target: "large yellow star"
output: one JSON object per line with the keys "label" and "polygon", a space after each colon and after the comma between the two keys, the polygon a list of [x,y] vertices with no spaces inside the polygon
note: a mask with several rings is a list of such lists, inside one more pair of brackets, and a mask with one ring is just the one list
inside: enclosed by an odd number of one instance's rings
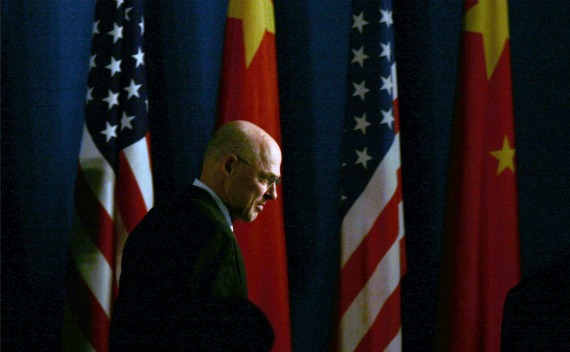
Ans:
{"label": "large yellow star", "polygon": [[463,27],[465,31],[481,33],[483,36],[484,50],[486,66],[487,80],[491,77],[499,60],[506,41],[509,37],[508,9],[507,0],[479,0],[479,2],[470,9],[465,15],[463,23]]}
{"label": "large yellow star", "polygon": [[259,47],[266,30],[271,33],[275,33],[275,24],[273,14],[273,2],[270,0],[230,0],[228,7],[228,17],[234,18],[242,20],[246,61],[246,66],[248,68]]}
{"label": "large yellow star", "polygon": [[514,159],[515,153],[515,149],[511,148],[507,135],[504,138],[502,149],[490,152],[491,155],[496,158],[499,162],[496,175],[498,175],[508,168],[514,173],[515,171]]}

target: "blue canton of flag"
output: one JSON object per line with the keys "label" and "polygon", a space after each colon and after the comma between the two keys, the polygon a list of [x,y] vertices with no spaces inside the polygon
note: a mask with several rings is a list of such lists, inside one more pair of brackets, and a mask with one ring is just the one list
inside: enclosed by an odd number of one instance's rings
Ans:
{"label": "blue canton of flag", "polygon": [[86,104],[86,125],[96,145],[111,165],[116,168],[117,151],[130,145],[144,137],[148,130],[147,108],[148,104],[144,63],[144,19],[142,9],[142,1],[101,1],[97,3],[93,32]]}
{"label": "blue canton of flag", "polygon": [[396,75],[391,0],[382,2],[366,1],[353,1],[353,24],[350,36],[351,56],[348,78],[348,93],[347,116],[345,123],[343,162],[344,160],[343,196],[347,198],[342,202],[344,214],[361,192],[394,140],[397,130],[393,100],[397,97]]}
{"label": "blue canton of flag", "polygon": [[337,351],[401,351],[400,279],[405,269],[403,207],[402,199],[396,69],[391,1],[359,0],[352,3],[352,25],[350,35],[350,62],[348,72],[348,83],[342,171],[341,178],[342,193],[341,258]]}

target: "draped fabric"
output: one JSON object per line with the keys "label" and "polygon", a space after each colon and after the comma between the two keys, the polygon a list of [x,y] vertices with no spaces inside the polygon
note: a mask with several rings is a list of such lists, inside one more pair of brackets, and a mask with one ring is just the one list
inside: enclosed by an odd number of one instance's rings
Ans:
{"label": "draped fabric", "polygon": [[74,201],[75,206],[68,264],[68,284],[63,339],[65,350],[74,351],[108,351],[110,322],[113,302],[118,292],[122,253],[126,238],[153,205],[154,198],[150,160],[150,138],[147,115],[148,105],[144,52],[144,13],[141,1],[112,2],[98,1],[93,23],[91,51],[85,101],[85,121],[79,158]]}
{"label": "draped fabric", "polygon": [[456,115],[453,129],[443,245],[440,314],[438,337],[438,348],[444,351],[500,351],[500,336],[503,306],[508,291],[517,284],[521,277],[516,153],[511,74],[509,23],[507,0],[495,1],[465,1]]}
{"label": "draped fabric", "polygon": [[341,202],[342,210],[339,293],[339,321],[337,343],[337,351],[402,351],[400,280],[405,271],[404,210],[402,196],[400,145],[400,128],[396,62],[395,58],[392,7],[391,1],[352,1],[353,23],[350,36],[351,58],[347,85],[351,88],[347,97],[343,150]]}

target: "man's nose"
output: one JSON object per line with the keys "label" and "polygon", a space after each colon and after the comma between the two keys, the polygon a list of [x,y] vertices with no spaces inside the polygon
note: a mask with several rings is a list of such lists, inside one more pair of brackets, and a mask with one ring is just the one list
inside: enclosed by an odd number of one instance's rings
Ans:
{"label": "man's nose", "polygon": [[277,185],[274,183],[272,183],[265,193],[265,197],[268,199],[272,199],[273,200],[277,199],[278,195],[277,194]]}

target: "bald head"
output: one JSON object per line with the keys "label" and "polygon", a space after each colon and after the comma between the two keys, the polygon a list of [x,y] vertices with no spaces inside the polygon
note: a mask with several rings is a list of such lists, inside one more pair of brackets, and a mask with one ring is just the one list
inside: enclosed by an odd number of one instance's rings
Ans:
{"label": "bald head", "polygon": [[[225,124],[215,132],[206,149],[204,156],[204,161],[200,180],[212,189],[228,207],[233,219],[237,218],[247,221],[252,221],[262,209],[266,201],[277,197],[276,186],[270,180],[280,176],[281,152],[277,142],[265,131],[256,125],[246,121],[239,120]],[[251,196],[248,205],[244,203],[248,194]]]}
{"label": "bald head", "polygon": [[231,154],[236,154],[249,160],[253,159],[265,148],[270,147],[271,144],[278,148],[277,144],[269,134],[256,125],[247,121],[239,120],[230,122],[222,126],[215,132],[206,149],[204,157],[205,162],[216,162]]}

